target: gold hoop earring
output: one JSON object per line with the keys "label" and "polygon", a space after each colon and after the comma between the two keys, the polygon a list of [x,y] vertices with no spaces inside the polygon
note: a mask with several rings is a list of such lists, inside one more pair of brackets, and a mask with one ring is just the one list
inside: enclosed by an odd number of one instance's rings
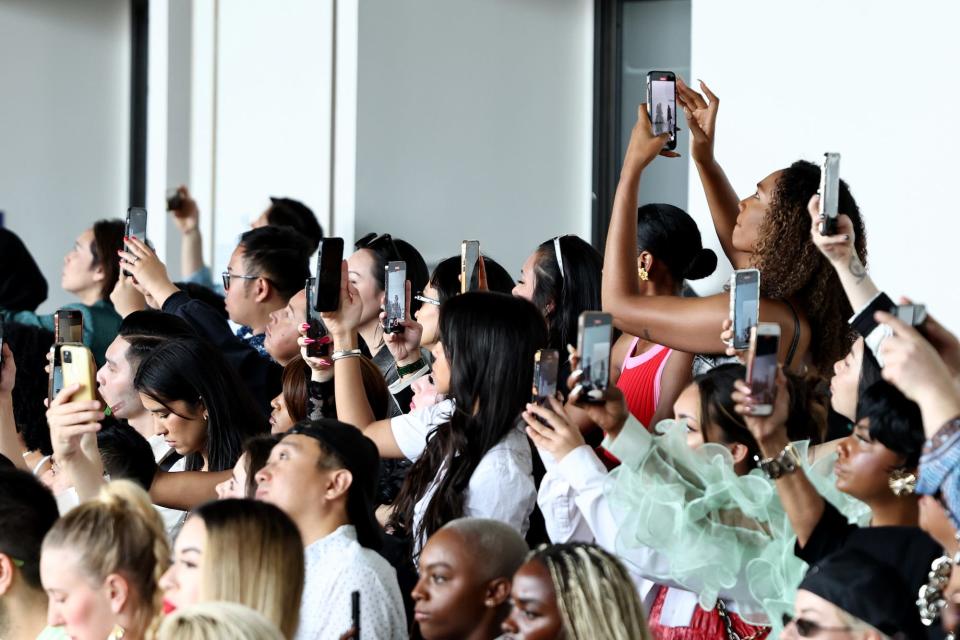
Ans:
{"label": "gold hoop earring", "polygon": [[893,494],[898,497],[914,494],[916,488],[917,478],[915,474],[903,469],[896,469],[889,475],[888,484]]}
{"label": "gold hoop earring", "polygon": [[649,274],[647,270],[642,266],[638,268],[638,274],[641,281],[648,281],[649,279]]}

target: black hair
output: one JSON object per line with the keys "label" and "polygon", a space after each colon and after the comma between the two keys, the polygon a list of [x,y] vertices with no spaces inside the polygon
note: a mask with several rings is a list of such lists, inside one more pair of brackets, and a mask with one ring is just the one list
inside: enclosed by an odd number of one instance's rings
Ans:
{"label": "black hair", "polygon": [[[501,293],[470,292],[449,298],[440,308],[439,328],[440,338],[450,369],[449,398],[453,399],[456,409],[447,424],[432,431],[423,453],[411,468],[397,497],[393,524],[424,540],[449,521],[462,516],[468,483],[483,456],[513,430],[530,396],[534,352],[545,345],[547,337],[544,322],[538,310],[526,300]],[[412,531],[414,505],[423,497],[429,485],[436,480],[441,469],[445,470],[426,508],[418,531]]]}
{"label": "black hair", "polygon": [[9,229],[0,228],[0,308],[15,311],[33,311],[48,298],[48,283],[29,250],[18,236]]}
{"label": "black hair", "polygon": [[243,248],[243,260],[250,273],[245,275],[259,275],[269,280],[281,298],[288,300],[304,288],[305,281],[310,276],[309,263],[311,252],[309,242],[299,233],[290,227],[266,226],[247,231],[241,235],[239,246]]}
{"label": "black hair", "polygon": [[47,355],[54,339],[53,333],[42,328],[9,322],[4,324],[4,339],[13,354],[17,369],[14,388],[12,392],[14,420],[24,440],[24,444],[29,451],[39,451],[45,456],[53,453],[43,400],[48,396],[48,376],[43,369],[47,364]]}
{"label": "black hair", "polygon": [[[427,285],[429,278],[429,273],[425,260],[417,249],[409,243],[401,239],[393,237],[389,234],[376,235],[371,233],[363,237],[354,244],[356,249],[367,249],[371,251],[374,257],[373,276],[380,290],[385,290],[385,269],[389,261],[404,261],[406,265],[406,275],[411,284],[411,291],[415,294],[423,289]],[[411,316],[420,308],[421,302],[411,298],[410,311]]]}
{"label": "black hair", "polygon": [[[461,266],[461,256],[453,256],[439,262],[432,273],[428,284],[437,290],[438,300],[442,303],[448,299],[460,293],[460,283],[459,278]],[[510,294],[515,285],[507,270],[490,257],[484,255],[483,258],[489,291]],[[479,285],[479,269],[474,269],[469,290],[475,290]]]}
{"label": "black hair", "polygon": [[265,466],[274,447],[282,438],[286,434],[263,434],[249,438],[244,442],[242,453],[247,455],[247,481],[244,490],[245,496],[252,499],[255,495],[257,488],[256,474]]}
{"label": "black hair", "polygon": [[14,470],[17,468],[12,461],[4,455],[0,454],[0,470]]}
{"label": "black hair", "polygon": [[308,241],[311,248],[311,252],[316,251],[324,235],[323,230],[312,210],[301,202],[292,198],[270,196],[271,205],[266,212],[267,221],[269,225],[290,227],[299,233]]}
{"label": "black hair", "polygon": [[190,298],[195,300],[199,300],[205,303],[213,309],[226,320],[229,320],[229,315],[226,309],[224,297],[209,287],[197,283],[189,282],[175,282],[175,286],[183,292]]}
{"label": "black hair", "polygon": [[[755,456],[760,456],[759,446],[740,414],[736,413],[732,395],[736,381],[746,379],[746,367],[736,363],[728,363],[716,367],[698,376],[694,380],[700,393],[700,412],[703,438],[705,442],[711,441],[709,425],[719,430],[719,440],[725,444],[740,443],[748,448],[747,462],[750,469],[756,466]],[[827,412],[822,394],[811,384],[802,378],[786,372],[790,399],[790,410],[786,426],[790,441],[810,440],[813,445],[822,442]]]}
{"label": "black hair", "polygon": [[128,479],[136,483],[146,491],[149,491],[157,469],[152,449],[148,441],[132,427],[113,419],[109,418],[101,422],[101,429],[96,433],[97,444],[103,464],[104,472],[109,475],[111,480]]}
{"label": "black hair", "polygon": [[925,439],[921,412],[918,405],[904,396],[896,387],[880,379],[862,392],[858,398],[856,422],[869,418],[869,432],[871,439],[880,442],[883,446],[905,458],[904,467],[908,469],[915,469],[918,465]]}
{"label": "black hair", "polygon": [[[548,346],[561,352],[561,357],[565,357],[567,344],[576,345],[579,316],[584,311],[601,309],[601,285],[602,257],[599,252],[584,240],[574,235],[564,235],[558,239],[562,256],[563,270],[561,275],[553,239],[544,242],[537,249],[534,269],[536,280],[532,301],[546,319],[549,337]],[[547,310],[552,302],[553,310]]]}
{"label": "black hair", "polygon": [[36,590],[42,590],[39,570],[42,541],[59,516],[56,501],[48,489],[30,473],[19,470],[0,470],[0,552],[23,562],[20,570],[27,585]]}
{"label": "black hair", "polygon": [[135,370],[146,356],[159,345],[168,340],[180,338],[197,337],[196,333],[186,321],[177,316],[156,310],[149,309],[134,312],[125,317],[120,324],[118,335],[128,343],[129,347],[126,353],[126,357],[131,366]]}
{"label": "black hair", "polygon": [[[218,350],[201,338],[181,338],[177,340],[168,340],[154,348],[141,363],[134,380],[135,389],[157,401],[174,413],[169,405],[178,400],[198,408],[201,402],[208,415],[207,436],[208,471],[222,471],[232,468],[240,455],[243,441],[248,437],[267,431],[267,422],[247,392],[243,381]],[[198,451],[186,456],[186,470],[201,470],[204,460]]]}
{"label": "black hair", "polygon": [[864,341],[861,362],[861,370],[858,382],[858,398],[864,394],[866,390],[878,382],[882,380],[882,368],[871,350]]}
{"label": "black hair", "polygon": [[703,247],[700,233],[695,221],[683,210],[675,206],[667,204],[656,203],[643,205],[638,210],[637,243],[639,252],[646,251],[653,255],[657,261],[666,266],[678,288],[682,286],[683,280],[695,280],[707,277],[715,271],[717,264],[717,257],[713,250]]}
{"label": "black hair", "polygon": [[125,221],[117,219],[95,221],[92,229],[94,237],[90,246],[92,256],[91,269],[99,266],[103,268],[104,277],[101,287],[100,296],[102,300],[108,300],[119,278],[119,261],[117,257],[117,252],[124,248]]}

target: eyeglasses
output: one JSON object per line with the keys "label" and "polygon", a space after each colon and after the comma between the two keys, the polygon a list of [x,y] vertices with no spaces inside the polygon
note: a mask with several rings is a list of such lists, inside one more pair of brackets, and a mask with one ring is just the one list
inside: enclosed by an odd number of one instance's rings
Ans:
{"label": "eyeglasses", "polygon": [[404,261],[390,233],[387,233],[378,235],[374,233],[369,233],[355,242],[355,249],[361,249],[365,248],[375,251],[378,246],[383,242],[387,244],[390,261]]}
{"label": "eyeglasses", "polygon": [[798,633],[800,637],[808,638],[815,637],[822,632],[833,631],[851,631],[852,627],[847,626],[839,627],[830,627],[822,626],[815,622],[802,618],[794,618],[791,614],[785,613],[782,618],[783,626],[788,627],[791,623],[795,624]]}
{"label": "eyeglasses", "polygon": [[230,286],[230,282],[231,278],[235,278],[249,280],[256,280],[262,276],[256,275],[247,275],[233,274],[228,271],[223,271],[222,276],[223,286],[225,291],[229,290]]}
{"label": "eyeglasses", "polygon": [[414,296],[414,299],[423,303],[437,306],[441,306],[441,302],[437,299],[426,296],[421,292]]}

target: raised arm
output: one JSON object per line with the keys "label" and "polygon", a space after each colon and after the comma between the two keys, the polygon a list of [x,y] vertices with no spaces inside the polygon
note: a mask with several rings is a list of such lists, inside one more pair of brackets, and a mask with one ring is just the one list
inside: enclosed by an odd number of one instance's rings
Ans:
{"label": "raised arm", "polygon": [[718,237],[725,254],[735,269],[749,267],[749,254],[737,250],[732,243],[732,237],[739,211],[739,199],[723,170],[717,162],[714,153],[716,122],[719,100],[701,80],[700,87],[707,98],[689,87],[678,77],[677,84],[677,97],[682,107],[691,136],[691,154],[697,168]]}
{"label": "raised arm", "polygon": [[[377,445],[382,458],[404,458],[392,432],[390,420],[375,421],[362,381],[359,357],[337,357],[334,361],[334,384],[338,420],[356,426]],[[322,314],[322,318],[333,340],[334,352],[351,352],[358,349],[359,343],[357,328],[362,310],[362,303],[358,291],[349,282],[347,262],[343,261],[341,268],[341,281],[340,304],[337,311]],[[304,347],[306,338],[300,337],[300,345]]]}
{"label": "raised arm", "polygon": [[81,388],[78,383],[64,388],[51,403],[46,415],[49,426],[54,457],[70,477],[81,501],[86,501],[95,498],[104,482],[103,467],[97,444],[96,434],[100,429],[100,421],[104,419],[101,401],[70,401],[71,397]]}
{"label": "raised arm", "polygon": [[[725,348],[716,329],[729,315],[729,297],[723,294],[699,298],[685,298],[674,296],[641,296],[636,272],[637,194],[643,169],[660,153],[669,135],[653,136],[645,104],[638,107],[638,119],[631,136],[615,197],[604,257],[602,280],[602,309],[614,315],[614,325],[622,331],[671,348],[690,353],[723,353]],[[761,321],[780,323],[784,354],[788,348],[793,334],[793,316],[784,304],[764,299],[760,306]],[[662,155],[677,155],[670,152],[662,152]]]}
{"label": "raised arm", "polygon": [[182,185],[178,189],[179,205],[176,209],[172,209],[173,219],[181,234],[181,279],[186,279],[200,271],[203,267],[202,240],[199,225],[199,212],[196,201],[192,197],[187,187]]}
{"label": "raised arm", "polygon": [[866,307],[880,291],[869,276],[854,247],[855,231],[849,216],[842,214],[838,216],[837,233],[831,236],[822,236],[819,232],[819,206],[820,196],[815,194],[811,198],[808,204],[808,212],[811,218],[811,236],[813,243],[828,260],[836,272],[846,295],[854,312]]}
{"label": "raised arm", "polygon": [[[789,416],[790,398],[785,375],[778,370],[777,379],[777,396],[773,414],[765,417],[753,416],[749,386],[742,381],[738,381],[732,397],[736,403],[735,410],[744,417],[747,426],[759,445],[761,455],[765,458],[777,458],[790,443],[786,428],[786,421]],[[824,513],[825,502],[803,471],[803,465],[798,463],[794,472],[781,475],[775,482],[780,499],[797,537],[797,542],[801,548],[805,547]]]}

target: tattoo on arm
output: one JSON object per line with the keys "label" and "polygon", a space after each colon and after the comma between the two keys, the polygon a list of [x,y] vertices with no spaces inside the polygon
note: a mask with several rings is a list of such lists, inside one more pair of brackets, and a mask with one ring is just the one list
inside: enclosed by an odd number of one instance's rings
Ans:
{"label": "tattoo on arm", "polygon": [[856,254],[852,255],[848,264],[848,269],[851,275],[855,276],[857,285],[860,285],[867,276],[867,272]]}
{"label": "tattoo on arm", "polygon": [[650,335],[649,329],[644,328],[643,332],[643,336],[645,340],[652,342],[652,339]]}

